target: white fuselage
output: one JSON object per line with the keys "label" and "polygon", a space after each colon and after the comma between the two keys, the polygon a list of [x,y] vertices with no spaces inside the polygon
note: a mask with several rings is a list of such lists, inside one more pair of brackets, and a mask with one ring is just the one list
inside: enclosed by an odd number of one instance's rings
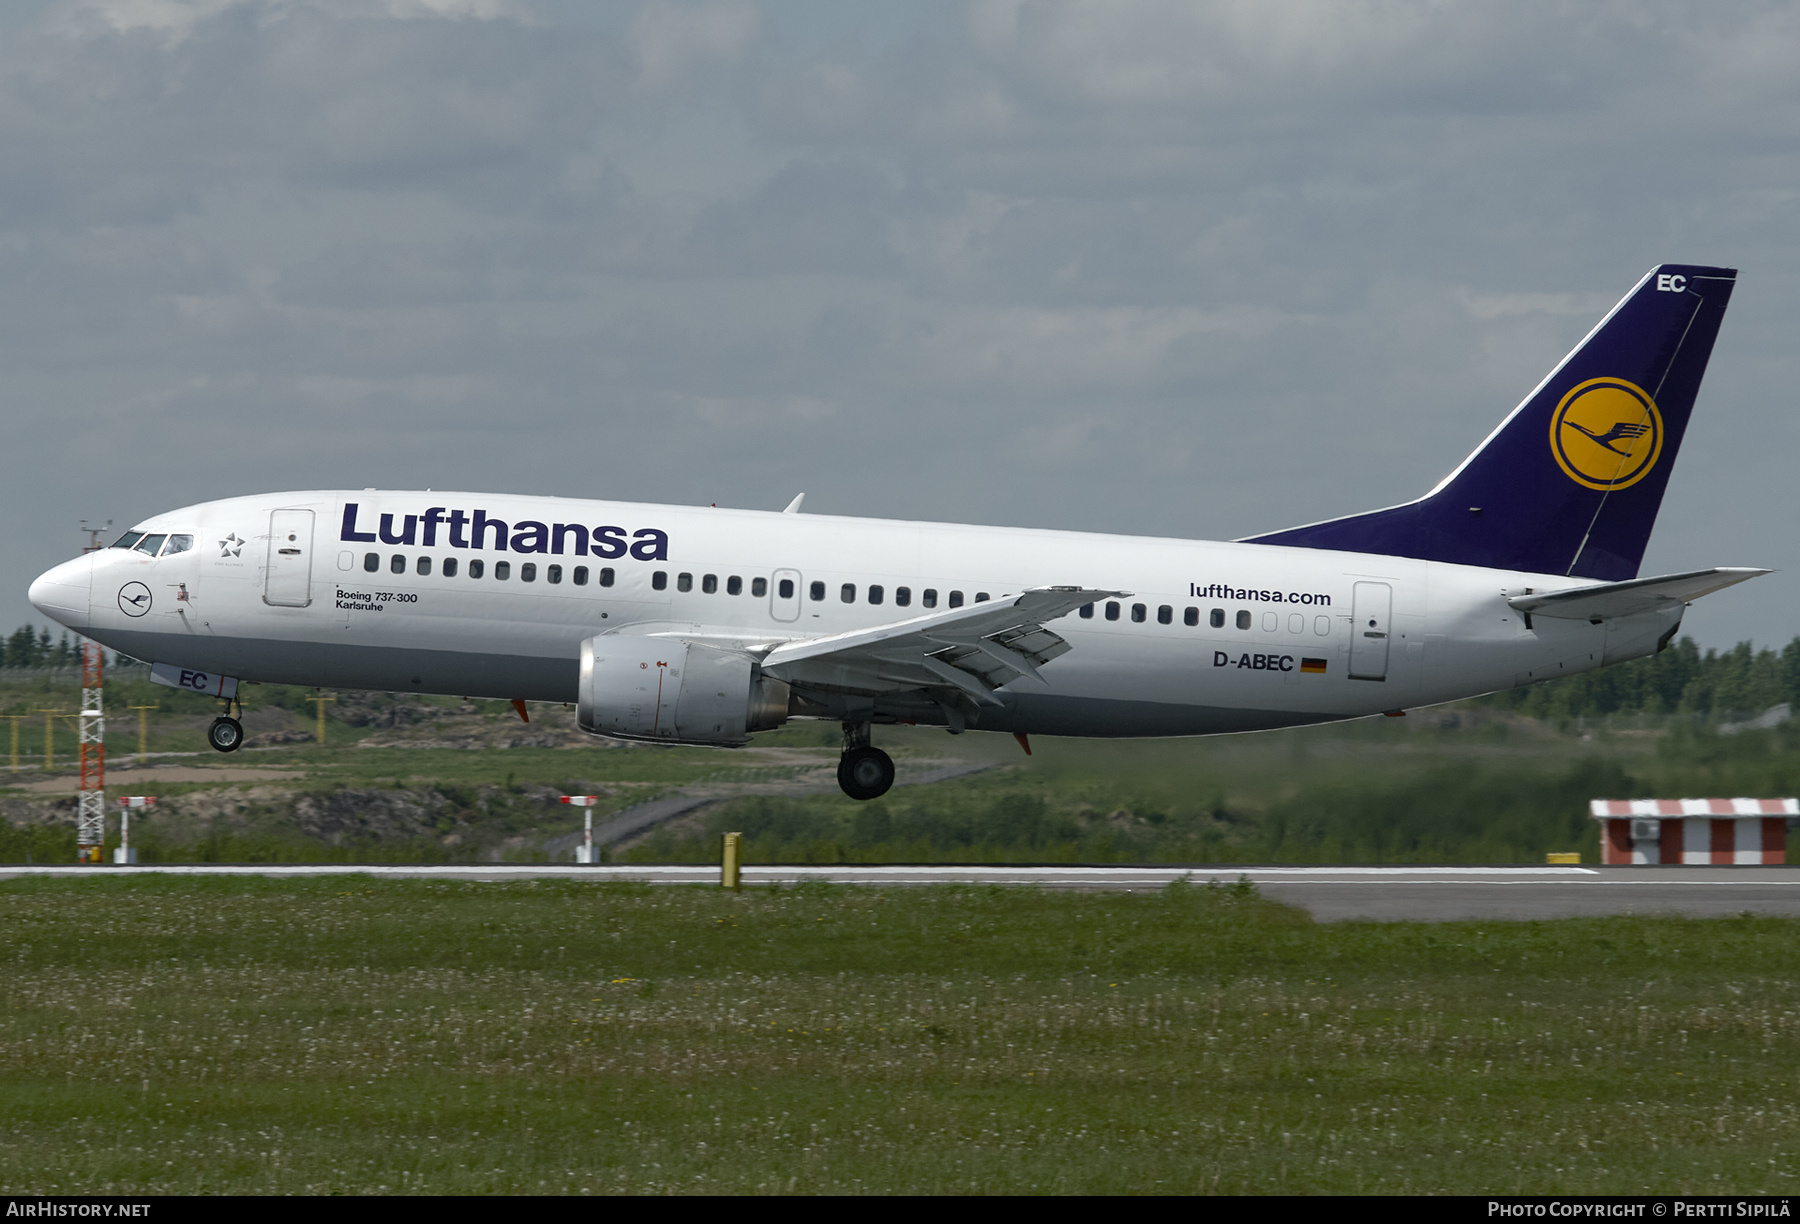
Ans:
{"label": "white fuselage", "polygon": [[[140,531],[193,536],[193,548],[160,558],[117,546],[85,555],[42,576],[31,600],[58,621],[131,657],[263,682],[574,702],[581,642],[600,634],[662,634],[758,648],[904,620],[935,608],[1057,584],[1127,592],[1111,620],[1106,602],[1052,623],[1072,649],[996,694],[1003,703],[981,714],[981,729],[1089,736],[1205,734],[1317,722],[1426,705],[1577,672],[1653,652],[1680,621],[1680,608],[1599,623],[1539,617],[1529,626],[1506,597],[1583,585],[1584,580],[1306,548],[507,495],[373,491],[292,493],[220,500],[153,517]],[[829,693],[814,712],[836,717]]]}

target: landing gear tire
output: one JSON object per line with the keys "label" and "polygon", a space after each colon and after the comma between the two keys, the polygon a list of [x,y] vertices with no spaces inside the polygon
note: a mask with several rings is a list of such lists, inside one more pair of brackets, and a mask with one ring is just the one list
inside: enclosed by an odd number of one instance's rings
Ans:
{"label": "landing gear tire", "polygon": [[863,801],[875,799],[885,794],[893,784],[895,776],[894,764],[888,754],[872,746],[861,746],[845,751],[838,768],[838,781],[845,794],[853,800]]}
{"label": "landing gear tire", "polygon": [[241,723],[230,717],[220,716],[210,725],[207,732],[208,743],[217,751],[227,753],[237,750],[243,743],[244,733]]}

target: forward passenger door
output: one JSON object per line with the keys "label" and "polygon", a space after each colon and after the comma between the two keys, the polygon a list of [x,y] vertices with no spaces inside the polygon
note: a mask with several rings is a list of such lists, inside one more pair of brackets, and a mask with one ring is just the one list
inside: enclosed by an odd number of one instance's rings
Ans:
{"label": "forward passenger door", "polygon": [[314,511],[301,509],[278,509],[271,512],[268,550],[265,574],[264,602],[270,606],[305,607],[311,603],[310,584]]}

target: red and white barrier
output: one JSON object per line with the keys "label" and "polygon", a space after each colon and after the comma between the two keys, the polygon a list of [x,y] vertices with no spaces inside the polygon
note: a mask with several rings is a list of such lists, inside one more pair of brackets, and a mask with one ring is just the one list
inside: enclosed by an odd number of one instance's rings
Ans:
{"label": "red and white barrier", "polygon": [[1601,823],[1602,863],[1612,865],[1702,864],[1707,865],[1777,865],[1785,863],[1787,818],[1800,815],[1800,799],[1705,798],[1665,800],[1591,800],[1590,815]]}

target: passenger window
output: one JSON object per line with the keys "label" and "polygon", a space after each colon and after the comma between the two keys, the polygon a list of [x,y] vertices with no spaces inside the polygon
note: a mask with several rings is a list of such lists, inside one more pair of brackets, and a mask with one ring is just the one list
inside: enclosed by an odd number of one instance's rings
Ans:
{"label": "passenger window", "polygon": [[741,577],[733,575],[727,579],[726,592],[728,595],[735,596],[741,595],[743,590],[743,582]]}
{"label": "passenger window", "polygon": [[112,546],[113,548],[130,549],[141,539],[144,533],[130,530],[120,537]]}
{"label": "passenger window", "polygon": [[1317,636],[1329,636],[1331,627],[1330,618],[1323,616],[1315,617],[1314,626],[1314,631]]}
{"label": "passenger window", "polygon": [[975,602],[984,602],[990,599],[989,593],[985,592],[977,592],[975,596]]}
{"label": "passenger window", "polygon": [[795,585],[792,579],[782,579],[778,585],[778,597],[785,600],[794,598],[795,592]]}
{"label": "passenger window", "polygon": [[563,580],[563,567],[558,564],[552,564],[547,566],[546,571],[546,579],[549,584],[561,584]]}
{"label": "passenger window", "polygon": [[[610,588],[614,585],[615,577],[614,570],[610,567],[603,567],[598,574],[598,586]],[[659,589],[666,585],[666,575],[659,573],[655,576],[663,581],[653,583]]]}
{"label": "passenger window", "polygon": [[458,558],[450,557],[444,561],[441,572],[444,577],[451,578],[457,576],[458,568]]}
{"label": "passenger window", "polygon": [[1184,613],[1184,625],[1191,627],[1196,627],[1199,623],[1199,609],[1195,607],[1188,607]]}
{"label": "passenger window", "polygon": [[923,606],[927,608],[936,608],[938,601],[938,592],[934,589],[928,588],[923,591],[921,601]]}
{"label": "passenger window", "polygon": [[693,585],[693,578],[691,573],[680,573],[677,577],[677,590],[680,592],[691,592]]}
{"label": "passenger window", "polygon": [[[751,592],[753,597],[766,597],[768,590],[768,579],[761,577],[757,577],[752,580]],[[791,598],[791,581],[787,583],[790,591],[789,598]]]}
{"label": "passenger window", "polygon": [[365,554],[363,561],[363,567],[365,572],[374,573],[379,571],[380,565],[380,559],[378,554],[372,552]]}
{"label": "passenger window", "polygon": [[1157,617],[1158,623],[1165,625],[1171,624],[1173,619],[1172,608],[1167,605],[1159,606]]}
{"label": "passenger window", "polygon": [[884,588],[880,585],[871,585],[868,589],[868,602],[872,605],[879,605],[883,603],[884,599]]}
{"label": "passenger window", "polygon": [[484,561],[480,559],[471,559],[468,569],[468,576],[472,579],[480,579],[484,576],[485,566]]}
{"label": "passenger window", "polygon": [[668,583],[668,577],[666,571],[655,571],[652,577],[652,587],[656,590],[666,590]]}
{"label": "passenger window", "polygon": [[584,586],[588,584],[590,573],[589,568],[585,566],[575,566],[571,574],[571,580],[573,585]]}
{"label": "passenger window", "polygon": [[520,579],[524,582],[532,582],[536,580],[537,574],[537,567],[536,563],[530,562],[520,564]]}
{"label": "passenger window", "polygon": [[847,604],[855,602],[856,596],[856,584],[851,583],[847,583],[842,585],[840,593],[840,601]]}
{"label": "passenger window", "polygon": [[819,602],[825,600],[825,583],[821,581],[815,581],[810,584],[809,591],[809,599],[814,602]]}
{"label": "passenger window", "polygon": [[718,579],[716,575],[712,574],[705,574],[702,579],[702,592],[708,594],[715,594],[718,590]]}
{"label": "passenger window", "polygon": [[1225,611],[1219,608],[1213,608],[1209,614],[1209,625],[1213,628],[1223,628],[1226,622]]}
{"label": "passenger window", "polygon": [[1094,615],[1094,604],[1090,603],[1081,607],[1079,611],[1079,616],[1083,619],[1092,619]]}
{"label": "passenger window", "polygon": [[1305,628],[1305,617],[1301,614],[1295,613],[1289,615],[1288,622],[1288,629],[1291,634],[1297,635],[1303,633]]}
{"label": "passenger window", "polygon": [[164,556],[172,556],[192,549],[194,538],[192,534],[175,534],[169,536],[167,543],[160,553]]}
{"label": "passenger window", "polygon": [[909,587],[896,587],[894,595],[895,606],[904,607],[910,606],[912,593]]}
{"label": "passenger window", "polygon": [[1134,623],[1143,623],[1146,619],[1147,610],[1145,605],[1140,603],[1132,604],[1131,619]]}
{"label": "passenger window", "polygon": [[1262,617],[1262,629],[1266,632],[1274,632],[1278,629],[1279,621],[1279,615],[1273,612],[1265,612]]}
{"label": "passenger window", "polygon": [[407,561],[405,555],[395,554],[391,556],[389,568],[391,573],[403,575],[407,572]]}
{"label": "passenger window", "polygon": [[1236,614],[1235,623],[1237,630],[1250,630],[1252,618],[1251,613],[1247,610],[1241,610]]}
{"label": "passenger window", "polygon": [[1105,606],[1105,618],[1109,621],[1117,621],[1120,616],[1121,606],[1118,602],[1110,601]]}
{"label": "passenger window", "polygon": [[948,607],[953,608],[963,606],[964,602],[963,592],[959,590],[953,590],[949,592],[948,601]]}
{"label": "passenger window", "polygon": [[511,564],[509,561],[496,561],[494,568],[494,577],[496,581],[504,581],[510,578]]}
{"label": "passenger window", "polygon": [[418,575],[427,576],[431,574],[432,570],[432,558],[428,556],[421,556],[417,558],[415,569]]}
{"label": "passenger window", "polygon": [[167,537],[163,534],[156,534],[142,537],[135,550],[151,557],[156,557]]}

